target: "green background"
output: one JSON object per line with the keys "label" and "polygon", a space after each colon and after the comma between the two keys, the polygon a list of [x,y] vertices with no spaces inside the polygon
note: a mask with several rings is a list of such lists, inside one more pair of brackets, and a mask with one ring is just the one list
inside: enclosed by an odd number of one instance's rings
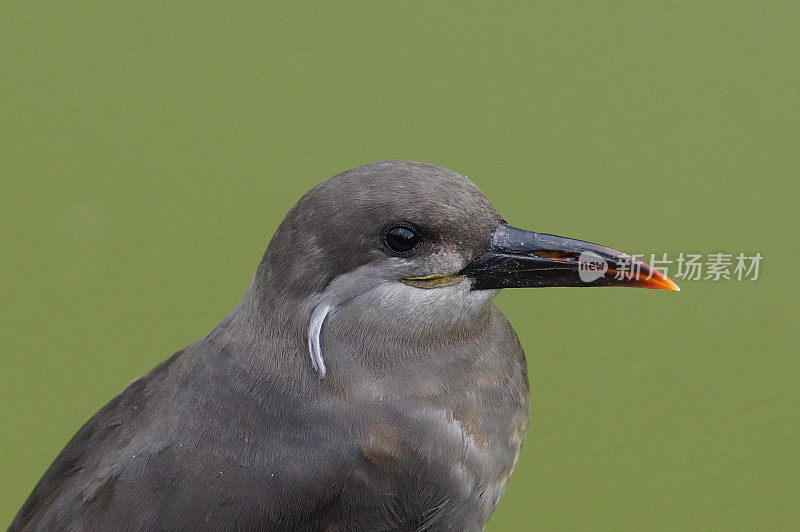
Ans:
{"label": "green background", "polygon": [[767,528],[800,526],[800,361],[798,357],[798,181],[800,170],[800,11],[795,3],[547,3],[359,3],[220,5],[194,4],[3,4],[0,11],[0,177],[2,181],[2,348],[0,364],[0,528],[10,520],[44,470],[79,426],[128,382],[209,330],[239,301],[270,236],[285,213],[310,186],[344,169],[383,158],[407,158],[439,164],[471,176],[509,221],[517,226],[595,241],[632,252],[762,253],[758,281],[684,281],[681,291],[551,289],[504,292],[496,300],[514,324],[528,355],[532,385],[532,423],[519,464],[488,529],[575,528]]}

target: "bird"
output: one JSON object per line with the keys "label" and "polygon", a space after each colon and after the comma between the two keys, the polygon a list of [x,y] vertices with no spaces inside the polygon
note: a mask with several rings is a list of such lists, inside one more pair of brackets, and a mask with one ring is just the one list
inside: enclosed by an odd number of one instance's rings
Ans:
{"label": "bird", "polygon": [[470,179],[443,167],[394,159],[368,164],[339,173],[311,189],[292,207],[275,232],[240,303],[205,336],[170,357],[123,390],[81,427],[40,479],[8,530],[371,530],[482,530],[496,507],[517,462],[529,422],[530,395],[525,354],[512,325],[492,301],[503,288],[623,286],[678,290],[663,273],[624,253],[592,243],[511,227]]}

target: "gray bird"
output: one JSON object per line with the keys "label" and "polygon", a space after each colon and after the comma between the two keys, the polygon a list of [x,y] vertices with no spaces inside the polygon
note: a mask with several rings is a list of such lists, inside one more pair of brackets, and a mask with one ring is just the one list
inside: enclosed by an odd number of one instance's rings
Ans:
{"label": "gray bird", "polygon": [[408,161],[385,161],[345,171],[314,187],[291,209],[275,233],[240,304],[206,336],[169,358],[116,396],[79,430],[46,472],[11,524],[10,530],[446,530],[481,530],[489,519],[515,466],[528,424],[529,393],[524,352],[508,320],[491,302],[501,287],[626,286],[678,289],[666,276],[620,252],[594,244],[510,227],[473,183],[461,175],[439,167]]}

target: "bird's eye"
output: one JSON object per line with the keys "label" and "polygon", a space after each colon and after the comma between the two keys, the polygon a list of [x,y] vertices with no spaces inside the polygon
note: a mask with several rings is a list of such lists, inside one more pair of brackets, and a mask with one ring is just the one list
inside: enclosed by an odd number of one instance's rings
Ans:
{"label": "bird's eye", "polygon": [[414,230],[404,226],[398,226],[390,229],[385,233],[384,240],[387,247],[393,251],[399,253],[405,253],[410,251],[416,247],[420,240],[420,238]]}

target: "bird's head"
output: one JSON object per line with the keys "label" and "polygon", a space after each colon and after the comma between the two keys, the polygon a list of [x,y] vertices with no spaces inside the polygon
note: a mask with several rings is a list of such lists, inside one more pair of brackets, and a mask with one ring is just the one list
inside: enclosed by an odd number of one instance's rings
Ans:
{"label": "bird's head", "polygon": [[458,324],[488,310],[491,300],[499,289],[515,287],[620,286],[678,289],[674,283],[646,264],[616,250],[582,241],[513,228],[505,222],[476,185],[464,176],[437,166],[407,161],[384,161],[355,168],[334,176],[311,190],[292,208],[272,238],[253,285],[266,295],[310,302],[309,347],[315,367],[323,376],[326,368],[319,352],[319,332],[329,311],[342,305],[354,306],[365,321],[405,323],[411,331],[422,331],[446,324]]}

